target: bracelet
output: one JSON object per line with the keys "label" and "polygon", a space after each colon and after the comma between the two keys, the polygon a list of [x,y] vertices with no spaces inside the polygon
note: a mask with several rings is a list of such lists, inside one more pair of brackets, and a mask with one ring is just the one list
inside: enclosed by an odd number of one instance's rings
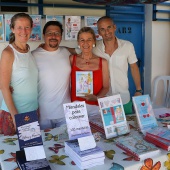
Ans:
{"label": "bracelet", "polygon": [[142,94],[143,92],[143,90],[141,88],[140,90],[136,90],[136,92],[138,92]]}

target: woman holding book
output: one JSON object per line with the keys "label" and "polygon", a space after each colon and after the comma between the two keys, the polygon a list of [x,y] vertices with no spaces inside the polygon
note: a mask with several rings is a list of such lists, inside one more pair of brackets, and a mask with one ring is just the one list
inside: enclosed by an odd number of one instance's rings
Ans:
{"label": "woman holding book", "polygon": [[72,67],[71,76],[71,100],[72,102],[79,101],[84,101],[86,102],[88,114],[94,114],[99,112],[97,98],[104,97],[107,93],[109,89],[109,77],[108,64],[106,60],[98,56],[94,55],[92,51],[95,46],[96,42],[96,39],[94,31],[89,27],[82,27],[78,33],[77,39],[78,45],[82,52],[80,54],[72,55],[70,57],[70,62]]}
{"label": "woman holding book", "polygon": [[[14,118],[16,114],[28,112],[36,110],[38,107],[38,99],[37,101],[38,93],[37,89],[38,85],[38,71],[34,62],[33,57],[30,52],[30,48],[27,42],[29,39],[32,31],[33,23],[32,18],[28,14],[22,13],[18,13],[11,18],[11,22],[10,26],[11,32],[9,41],[9,45],[3,50],[0,62],[0,85],[3,97],[1,108],[2,112],[0,114],[0,133],[3,133],[5,135],[11,135],[15,133],[16,127],[15,122],[15,118]],[[13,89],[13,92],[10,91],[10,85]]]}

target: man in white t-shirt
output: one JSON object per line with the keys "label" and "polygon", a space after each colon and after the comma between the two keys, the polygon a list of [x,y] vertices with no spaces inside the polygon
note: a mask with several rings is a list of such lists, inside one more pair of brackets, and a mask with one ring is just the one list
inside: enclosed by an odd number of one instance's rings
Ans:
{"label": "man in white t-shirt", "polygon": [[33,51],[32,53],[34,57],[39,71],[38,88],[39,95],[38,96],[39,105],[40,119],[40,125],[41,129],[53,128],[55,126],[59,126],[63,123],[65,123],[65,118],[63,106],[64,103],[70,103],[69,82],[71,69],[70,64],[69,57],[70,53],[67,49],[63,47],[58,47],[62,39],[62,33],[63,31],[61,23],[57,21],[50,21],[45,24],[43,29],[43,33],[45,44]]}
{"label": "man in white t-shirt", "polygon": [[[93,53],[99,56],[104,58],[108,61],[110,73],[110,83],[111,87],[109,92],[108,95],[116,94],[120,93],[123,102],[125,113],[128,114],[132,113],[132,103],[130,97],[128,79],[128,64],[130,65],[131,73],[136,87],[135,96],[140,95],[142,95],[142,93],[140,77],[139,69],[136,62],[137,62],[137,58],[135,52],[133,44],[131,42],[120,39],[119,39],[115,36],[116,26],[111,18],[107,16],[104,16],[99,19],[97,23],[98,31],[99,35],[104,39],[101,40],[96,42],[96,46],[93,49]],[[72,49],[68,48],[68,50],[72,53],[76,52]],[[77,54],[81,52],[77,49],[75,49]]]}

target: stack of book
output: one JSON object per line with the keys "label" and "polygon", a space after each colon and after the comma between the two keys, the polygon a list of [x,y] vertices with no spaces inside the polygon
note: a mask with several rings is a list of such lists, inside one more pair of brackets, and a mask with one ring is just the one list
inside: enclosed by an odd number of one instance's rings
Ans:
{"label": "stack of book", "polygon": [[142,136],[141,134],[135,133],[136,134],[131,134],[127,136],[125,136],[119,137],[115,139],[116,146],[117,146],[126,152],[132,155],[137,159],[135,160],[143,160],[149,157],[151,157],[159,153],[160,153],[160,151],[157,147],[150,143],[145,141]]}
{"label": "stack of book", "polygon": [[87,169],[95,166],[98,165],[104,164],[104,162],[105,156],[103,151],[97,146],[94,138],[91,132],[91,131],[88,118],[86,106],[85,102],[83,101],[84,102],[68,103],[64,104],[64,111],[66,119],[68,135],[69,136],[69,140],[65,142],[65,151],[67,155],[71,158],[80,169]]}
{"label": "stack of book", "polygon": [[[170,130],[167,128],[159,126],[156,119],[152,106],[151,101],[149,95],[144,95],[140,96],[136,96],[131,99],[133,99],[133,103],[137,118],[140,130],[142,131],[145,137],[144,138],[144,139],[149,142],[161,148],[169,151],[170,149]],[[167,114],[165,114],[159,115],[159,118],[163,118],[169,116],[168,112]]]}
{"label": "stack of book", "polygon": [[152,129],[148,131],[147,131],[145,136],[144,139],[147,140],[147,141],[152,143],[159,147],[168,151],[170,150],[170,130],[166,128],[162,127],[156,127]]}
{"label": "stack of book", "polygon": [[26,158],[24,150],[20,150],[22,151],[16,151],[16,161],[20,170],[51,170],[51,169],[46,158],[45,159],[41,159],[30,161],[26,161]]}
{"label": "stack of book", "polygon": [[87,169],[93,167],[97,165],[101,165],[105,163],[104,162],[105,156],[103,151],[97,146],[94,148],[82,151],[80,149],[79,145],[78,140],[70,140],[65,142],[65,151],[67,155],[71,158],[80,169]]}
{"label": "stack of book", "polygon": [[16,126],[17,130],[17,134],[19,143],[20,151],[16,151],[16,161],[20,170],[51,170],[51,169],[46,158],[45,152],[44,150],[42,138],[40,128],[38,121],[37,111],[32,111],[30,112],[20,114],[16,114],[15,117]]}
{"label": "stack of book", "polygon": [[102,119],[100,114],[92,116],[89,116],[89,122],[91,129],[93,129],[97,131],[98,132],[103,133],[101,134],[105,135],[105,133]]}

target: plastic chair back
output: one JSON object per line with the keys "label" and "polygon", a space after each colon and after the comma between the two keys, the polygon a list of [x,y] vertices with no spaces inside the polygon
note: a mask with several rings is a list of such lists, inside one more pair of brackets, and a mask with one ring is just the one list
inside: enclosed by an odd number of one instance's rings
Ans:
{"label": "plastic chair back", "polygon": [[[154,85],[153,98],[152,103],[153,107],[161,107],[159,106],[169,108],[170,106],[170,76],[158,76],[154,81]],[[162,98],[161,105],[158,106],[156,102],[157,101],[159,88],[157,87],[159,87],[158,84],[162,81],[163,83],[163,94],[161,94]]]}

